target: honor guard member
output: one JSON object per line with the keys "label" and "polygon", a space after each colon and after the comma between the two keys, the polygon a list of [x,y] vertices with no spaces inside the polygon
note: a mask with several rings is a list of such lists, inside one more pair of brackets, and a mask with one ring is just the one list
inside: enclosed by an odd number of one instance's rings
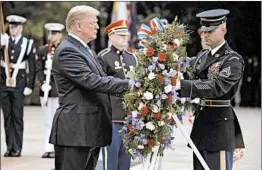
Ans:
{"label": "honor guard member", "polygon": [[[101,51],[98,55],[98,59],[104,71],[108,76],[112,76],[120,78],[125,79],[128,71],[133,68],[136,64],[136,58],[133,54],[126,51],[128,44],[129,37],[128,26],[128,20],[119,20],[110,24],[105,28],[105,32],[109,37],[109,38],[112,43],[111,47],[105,49]],[[123,107],[123,103],[122,96],[116,95],[112,95],[110,96],[112,108],[112,118],[113,122],[112,127],[113,128],[112,135],[112,142],[110,146],[103,148],[102,152],[103,154],[103,158],[104,170],[129,170],[130,168],[131,157],[126,152],[124,148],[122,140],[118,132],[122,128],[126,113]]]}
{"label": "honor guard member", "polygon": [[[203,50],[199,53],[193,67],[196,73],[193,80],[181,80],[178,84],[177,89],[181,89],[179,91],[181,97],[200,98],[200,103],[196,109],[195,114],[195,119],[191,133],[191,137],[194,143],[202,155],[211,170],[232,170],[233,164],[233,153],[236,148],[244,148],[244,144],[241,129],[235,113],[230,103],[230,101],[234,96],[238,88],[238,85],[243,74],[244,68],[243,58],[236,52],[230,48],[224,37],[227,31],[226,22],[229,11],[222,9],[215,9],[202,12],[197,14],[196,17],[200,18],[201,28],[203,38],[207,46],[211,47],[210,51]],[[194,166],[194,170],[204,170],[204,169],[195,155],[193,156]]]}
{"label": "honor guard member", "polygon": [[[1,37],[1,68],[2,74],[0,86],[1,86],[1,98],[2,106],[4,117],[4,123],[6,139],[7,149],[6,153],[3,155],[6,157],[17,157],[21,156],[21,153],[23,141],[23,131],[24,125],[23,121],[24,109],[24,100],[25,96],[30,95],[34,86],[35,78],[35,61],[36,51],[33,40],[27,38],[22,35],[23,27],[23,23],[26,23],[26,18],[16,15],[11,15],[6,17],[9,27],[10,37],[6,34]],[[27,75],[27,70],[29,71],[28,76]]]}
{"label": "honor guard member", "polygon": [[48,31],[48,44],[39,47],[37,54],[38,55],[36,63],[36,68],[37,76],[40,86],[41,84],[40,93],[40,100],[44,115],[45,135],[45,152],[42,156],[42,158],[54,158],[54,147],[53,145],[49,143],[49,138],[51,130],[53,117],[54,117],[55,112],[59,105],[58,102],[58,95],[53,76],[51,74],[52,65],[52,61],[55,49],[60,43],[62,39],[62,30],[64,29],[64,25],[59,23],[48,23],[44,26]]}

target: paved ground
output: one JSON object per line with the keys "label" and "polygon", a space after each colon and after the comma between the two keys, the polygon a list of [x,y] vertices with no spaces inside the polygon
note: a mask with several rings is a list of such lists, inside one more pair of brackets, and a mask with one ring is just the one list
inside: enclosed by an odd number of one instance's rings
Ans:
{"label": "paved ground", "polygon": [[[24,146],[23,150],[22,157],[18,158],[5,158],[2,156],[6,149],[3,125],[2,113],[1,116],[1,170],[52,170],[54,167],[54,159],[42,159],[41,156],[43,153],[44,146],[43,139],[44,128],[43,123],[43,115],[39,106],[35,106],[33,107],[26,107],[24,120],[25,124],[24,139]],[[236,110],[242,129],[244,136],[246,147],[246,156],[242,159],[235,163],[235,167],[234,170],[261,170],[261,112],[260,108],[258,109],[242,108],[237,108]],[[187,142],[186,141],[178,129],[176,129],[175,132],[176,139],[173,144],[174,150],[167,150],[163,159],[162,170],[192,170],[192,151],[186,147]],[[131,170],[142,170],[144,169],[141,164],[133,162]],[[190,132],[191,126],[185,119],[184,125],[188,132]],[[98,163],[97,170],[102,170],[101,161],[101,157]]]}

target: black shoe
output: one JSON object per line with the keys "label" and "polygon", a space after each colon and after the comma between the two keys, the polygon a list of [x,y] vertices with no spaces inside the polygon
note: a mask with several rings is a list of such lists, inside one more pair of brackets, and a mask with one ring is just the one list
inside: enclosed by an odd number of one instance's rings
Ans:
{"label": "black shoe", "polygon": [[55,158],[55,153],[54,152],[50,152],[49,154],[49,158]]}
{"label": "black shoe", "polygon": [[21,156],[21,152],[22,151],[19,150],[11,152],[11,156],[14,157],[20,157]]}
{"label": "black shoe", "polygon": [[42,156],[42,158],[54,158],[55,156],[54,152],[45,152]]}
{"label": "black shoe", "polygon": [[11,156],[11,151],[9,150],[7,150],[4,155],[4,157],[11,157],[12,155]]}

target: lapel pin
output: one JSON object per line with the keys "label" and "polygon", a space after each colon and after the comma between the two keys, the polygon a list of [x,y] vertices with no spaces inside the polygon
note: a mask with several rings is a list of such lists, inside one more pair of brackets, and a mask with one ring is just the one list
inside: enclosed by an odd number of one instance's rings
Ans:
{"label": "lapel pin", "polygon": [[219,57],[219,54],[216,54],[215,56],[216,58]]}

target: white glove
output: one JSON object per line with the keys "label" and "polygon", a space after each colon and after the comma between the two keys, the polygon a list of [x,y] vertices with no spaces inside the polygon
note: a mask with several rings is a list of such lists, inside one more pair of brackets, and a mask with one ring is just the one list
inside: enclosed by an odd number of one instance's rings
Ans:
{"label": "white glove", "polygon": [[26,96],[31,94],[32,93],[32,89],[31,89],[27,87],[26,86],[23,92],[24,95]]}
{"label": "white glove", "polygon": [[52,60],[46,60],[45,63],[45,68],[48,69],[52,69]]}
{"label": "white glove", "polygon": [[1,37],[1,44],[0,45],[2,46],[7,45],[9,40],[9,36],[6,34],[2,34]]}
{"label": "white glove", "polygon": [[192,100],[191,99],[191,103],[199,104],[200,102],[200,98],[196,98]]}
{"label": "white glove", "polygon": [[46,90],[49,91],[51,90],[51,85],[47,84],[43,84],[41,87],[41,90],[45,92]]}

